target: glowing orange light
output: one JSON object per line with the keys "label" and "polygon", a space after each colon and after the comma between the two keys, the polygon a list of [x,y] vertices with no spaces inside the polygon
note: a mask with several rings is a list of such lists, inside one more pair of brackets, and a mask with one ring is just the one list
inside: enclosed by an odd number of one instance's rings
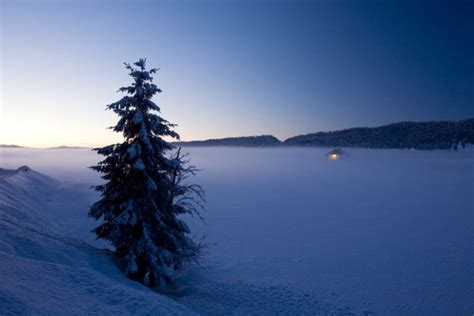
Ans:
{"label": "glowing orange light", "polygon": [[330,154],[329,157],[330,160],[337,160],[339,159],[339,155],[334,153],[332,154]]}

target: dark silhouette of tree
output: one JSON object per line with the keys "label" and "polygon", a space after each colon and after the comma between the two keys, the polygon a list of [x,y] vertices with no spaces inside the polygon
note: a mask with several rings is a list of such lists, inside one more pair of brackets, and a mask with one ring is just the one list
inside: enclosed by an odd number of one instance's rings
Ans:
{"label": "dark silhouette of tree", "polygon": [[127,95],[106,107],[119,115],[118,123],[111,129],[123,135],[124,139],[122,143],[94,149],[106,158],[97,165],[91,168],[101,173],[105,183],[94,187],[102,196],[91,208],[88,215],[103,222],[92,231],[100,238],[107,240],[115,247],[115,254],[123,266],[124,272],[129,278],[139,281],[150,287],[158,287],[171,282],[173,272],[182,268],[184,264],[198,255],[200,246],[189,237],[190,230],[184,221],[178,217],[183,214],[198,214],[202,208],[203,192],[199,185],[185,183],[188,176],[193,175],[196,170],[195,166],[189,166],[180,150],[173,152],[174,146],[165,140],[164,137],[179,139],[178,134],[173,131],[174,125],[159,116],[160,108],[152,101],[152,97],[161,91],[153,82],[152,74],[156,73],[158,69],[146,70],[144,58],[132,65],[124,63],[134,82],[129,86],[118,89]]}

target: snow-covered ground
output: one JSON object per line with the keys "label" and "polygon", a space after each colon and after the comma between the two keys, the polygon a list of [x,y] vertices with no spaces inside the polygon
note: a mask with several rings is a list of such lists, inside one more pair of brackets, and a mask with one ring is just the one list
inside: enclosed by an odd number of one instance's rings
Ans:
{"label": "snow-covered ground", "polygon": [[134,313],[139,314],[193,314],[191,310],[169,298],[155,293],[140,285],[127,280],[115,266],[109,252],[105,250],[99,250],[77,236],[86,235],[91,225],[83,217],[87,199],[84,192],[65,188],[55,181],[26,167],[22,167],[16,170],[0,170],[0,315],[85,315],[90,314],[117,315]]}
{"label": "snow-covered ground", "polygon": [[[17,173],[0,171],[0,314],[21,313],[113,313],[230,314],[411,315],[471,315],[474,311],[474,149],[455,152],[346,149],[351,156],[332,162],[324,156],[328,149],[294,148],[187,148],[195,165],[204,170],[194,179],[207,190],[206,224],[189,218],[193,230],[206,235],[208,248],[200,266],[193,267],[177,277],[176,287],[163,296],[125,279],[112,263],[104,244],[96,242],[89,231],[94,224],[86,216],[88,205],[98,197],[87,188],[101,179],[87,168],[100,158],[86,149],[51,150],[1,149],[0,167],[12,169],[27,165],[33,169],[20,169]],[[57,180],[35,174],[34,169]]]}

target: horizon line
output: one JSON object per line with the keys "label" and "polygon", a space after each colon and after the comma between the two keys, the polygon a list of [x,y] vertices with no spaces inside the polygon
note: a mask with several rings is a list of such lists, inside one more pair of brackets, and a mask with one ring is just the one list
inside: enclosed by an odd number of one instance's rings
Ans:
{"label": "horizon line", "polygon": [[[244,136],[243,135],[237,136],[229,136],[209,138],[202,139],[182,140],[169,141],[170,143],[191,142],[207,141],[212,140],[232,138],[238,138],[255,137],[268,136],[275,137],[278,141],[283,142],[289,139],[294,137],[301,136],[323,132],[325,133],[332,132],[342,131],[350,129],[363,128],[375,128],[382,127],[394,124],[405,123],[420,123],[443,122],[458,122],[467,120],[474,119],[474,117],[467,117],[463,119],[453,120],[439,120],[417,121],[411,121],[407,120],[384,124],[370,127],[371,126],[361,126],[351,127],[333,130],[311,132],[309,133],[303,133],[288,137],[283,140],[271,134],[250,135]],[[49,146],[37,146],[23,145],[8,143],[0,144],[0,148],[18,148],[41,149],[73,149],[90,148],[90,149],[103,147],[111,144],[99,145],[64,145],[64,144]]]}

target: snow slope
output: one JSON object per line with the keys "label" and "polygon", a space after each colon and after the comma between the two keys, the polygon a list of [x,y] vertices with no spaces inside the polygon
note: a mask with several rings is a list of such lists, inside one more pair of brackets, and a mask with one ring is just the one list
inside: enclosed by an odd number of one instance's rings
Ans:
{"label": "snow slope", "polygon": [[11,217],[30,225],[42,223],[45,229],[47,223],[45,207],[45,201],[44,197],[50,193],[56,184],[54,179],[42,175],[32,170],[26,165],[14,170],[0,169],[0,208]]}
{"label": "snow slope", "polygon": [[[178,276],[176,288],[169,291],[168,298],[160,296],[122,278],[118,271],[108,269],[110,262],[107,252],[83,249],[75,243],[91,248],[89,244],[97,245],[88,230],[95,225],[86,218],[87,206],[97,198],[87,187],[100,181],[97,175],[86,168],[101,158],[88,150],[64,150],[52,151],[12,149],[2,151],[0,165],[10,168],[25,164],[65,182],[59,183],[49,196],[46,206],[48,221],[55,224],[54,232],[62,237],[49,239],[61,244],[57,247],[46,241],[34,251],[36,257],[61,257],[54,248],[69,255],[66,248],[72,246],[72,256],[83,267],[95,275],[103,276],[113,284],[127,291],[150,293],[170,304],[169,298],[195,312],[207,315],[230,314],[295,315],[471,315],[474,307],[474,148],[460,152],[431,151],[347,149],[349,157],[331,162],[325,155],[330,149],[308,148],[274,149],[226,148],[187,148],[194,164],[203,170],[196,179],[207,191],[207,208],[205,225],[194,219],[189,220],[194,231],[206,235],[209,246],[201,264]],[[34,285],[19,279],[19,274],[10,274],[8,284],[15,283],[8,291],[0,278],[0,302],[12,303],[14,299],[1,299],[8,293],[19,290],[21,294],[7,294],[19,301],[12,310],[26,305]],[[19,267],[29,258],[6,251],[19,233],[9,227],[1,229],[1,251],[17,257]],[[85,282],[82,277],[73,277],[80,280],[75,290],[87,300],[94,300],[102,291]],[[105,291],[106,299],[95,302],[103,311],[108,303],[125,314],[135,308],[113,301],[112,291]],[[73,285],[72,275],[81,275],[83,269],[61,275]],[[29,310],[50,311],[52,307],[31,306]],[[44,281],[39,288],[48,289],[55,281]],[[38,271],[38,275],[53,279],[56,275]],[[66,302],[60,312],[77,303]],[[47,302],[50,296],[41,292],[41,298]],[[2,269],[11,269],[11,264],[2,263]],[[21,241],[16,249],[26,248]]]}
{"label": "snow slope", "polygon": [[[265,299],[256,303],[247,301],[239,305],[260,309],[275,301],[290,309],[291,303],[284,300],[301,294],[300,311],[311,308],[313,299],[345,310],[334,313],[394,315],[469,315],[474,312],[474,150],[456,152],[442,151],[380,150],[347,149],[351,157],[331,162],[325,155],[330,149],[295,148],[291,149],[265,149],[207,148],[190,151],[193,162],[203,170],[196,179],[207,189],[206,225],[194,222],[193,228],[206,234],[211,245],[202,270],[194,271],[183,277],[183,283],[195,287],[195,296],[207,296],[208,304],[193,300],[193,295],[185,296],[181,301],[189,303],[197,310],[210,306],[205,312],[212,312],[216,301],[225,301],[215,296],[216,289],[248,288],[251,293],[261,291],[266,293]],[[278,288],[276,294],[268,289],[273,286]]]}
{"label": "snow slope", "polygon": [[[61,208],[64,217],[75,216],[71,211],[76,210],[75,205],[82,193],[76,189],[74,196],[65,195],[66,190],[56,181],[25,166],[14,170],[0,169],[0,276],[0,315],[19,314],[34,315],[43,314],[68,314],[73,315],[96,314],[112,315],[123,314],[193,314],[187,308],[134,282],[128,281],[114,265],[108,250],[100,250],[70,234],[66,235],[58,228],[62,226],[61,217],[56,212]],[[80,207],[86,208],[88,203],[83,203]],[[80,229],[87,229],[87,225],[83,225]],[[63,231],[70,227],[66,224]]]}

